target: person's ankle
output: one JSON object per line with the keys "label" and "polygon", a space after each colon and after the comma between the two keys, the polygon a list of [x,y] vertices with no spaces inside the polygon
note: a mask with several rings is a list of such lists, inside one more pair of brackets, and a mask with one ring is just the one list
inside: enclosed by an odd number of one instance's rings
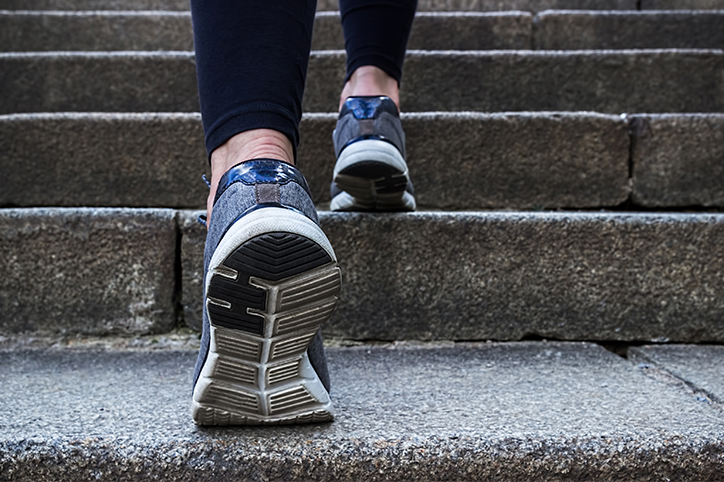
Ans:
{"label": "person's ankle", "polygon": [[277,131],[269,129],[258,129],[240,133],[232,137],[212,152],[210,163],[211,169],[210,191],[207,200],[207,219],[210,220],[218,184],[224,173],[241,162],[254,159],[276,159],[294,165],[294,157],[292,143],[287,136]]}
{"label": "person's ankle", "polygon": [[355,70],[345,85],[340,96],[339,111],[341,109],[346,99],[353,96],[386,96],[391,98],[399,110],[400,109],[399,98],[399,86],[397,81],[381,69],[374,66],[362,66]]}

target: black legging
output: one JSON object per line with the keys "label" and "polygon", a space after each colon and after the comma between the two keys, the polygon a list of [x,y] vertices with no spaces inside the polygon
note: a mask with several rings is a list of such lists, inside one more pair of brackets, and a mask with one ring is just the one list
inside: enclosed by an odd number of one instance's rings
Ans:
{"label": "black legging", "polygon": [[[295,150],[299,143],[299,123],[302,113],[302,100],[308,64],[316,4],[316,0],[191,0],[197,72],[202,117],[209,154],[235,134],[253,129],[268,128],[284,133],[291,140]],[[418,0],[339,0],[347,54],[347,79],[359,66],[370,65],[378,67],[400,82],[406,47]]]}

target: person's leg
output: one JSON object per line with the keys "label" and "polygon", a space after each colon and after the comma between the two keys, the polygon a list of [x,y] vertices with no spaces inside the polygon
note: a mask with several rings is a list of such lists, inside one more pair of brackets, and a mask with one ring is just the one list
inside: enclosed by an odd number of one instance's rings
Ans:
{"label": "person's leg", "polygon": [[333,174],[331,210],[407,211],[415,209],[414,193],[405,158],[404,134],[399,118],[399,88],[407,43],[416,8],[416,0],[339,0],[347,57],[347,74],[340,98],[340,115],[334,135],[334,141],[337,160]]}
{"label": "person's leg", "polygon": [[299,137],[298,125],[302,114],[302,99],[309,58],[316,0],[260,2],[248,0],[191,0],[197,70],[201,111],[212,172],[211,189],[208,206],[210,216],[217,183],[223,173],[241,161],[264,157],[278,159],[293,164]]}
{"label": "person's leg", "polygon": [[194,375],[192,413],[195,423],[206,425],[313,422],[332,419],[328,376],[319,327],[333,311],[340,288],[340,277],[332,247],[321,229],[308,187],[301,173],[293,166],[301,116],[301,104],[311,42],[315,0],[277,0],[266,2],[243,0],[191,0],[201,109],[212,172],[211,191],[209,196],[204,270],[203,327],[201,347]]}

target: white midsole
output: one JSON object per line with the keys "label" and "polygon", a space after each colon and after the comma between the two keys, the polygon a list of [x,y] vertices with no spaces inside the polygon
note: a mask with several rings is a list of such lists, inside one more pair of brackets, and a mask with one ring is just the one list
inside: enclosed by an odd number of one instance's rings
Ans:
{"label": "white midsole", "polygon": [[235,222],[220,241],[210,261],[206,279],[206,291],[211,281],[211,271],[221,265],[226,258],[241,245],[259,235],[277,232],[286,232],[301,235],[313,241],[323,248],[336,263],[337,259],[331,244],[324,233],[318,225],[304,215],[289,209],[273,207],[265,207],[252,212],[244,216]]}
{"label": "white midsole", "polygon": [[333,173],[335,177],[343,170],[358,162],[371,161],[381,162],[391,166],[403,173],[407,174],[408,170],[406,163],[399,150],[393,145],[388,142],[374,139],[365,139],[353,143],[343,149],[335,165]]}

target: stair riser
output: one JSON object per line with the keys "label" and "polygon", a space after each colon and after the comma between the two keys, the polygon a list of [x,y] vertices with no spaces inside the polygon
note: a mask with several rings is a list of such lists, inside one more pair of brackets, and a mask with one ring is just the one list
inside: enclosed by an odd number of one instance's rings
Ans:
{"label": "stair riser", "polygon": [[600,13],[596,12],[550,12],[540,13],[534,20],[535,24],[534,44],[537,50],[630,49],[697,48],[724,49],[724,12],[643,12],[637,13],[615,12]]}
{"label": "stair riser", "polygon": [[[573,111],[584,110],[611,113],[636,112],[724,112],[724,52],[695,50],[669,51],[575,52],[429,52],[414,51],[408,54],[401,100],[404,111]],[[198,110],[194,57],[191,53],[97,54],[0,54],[0,88],[5,94],[0,105],[0,113],[85,111],[106,112],[192,112]],[[325,51],[312,54],[304,105],[307,112],[335,112],[345,67],[343,51]]]}
{"label": "stair riser", "polygon": [[[338,310],[323,330],[329,336],[358,339],[392,339],[515,340],[528,336],[590,340],[723,341],[724,335],[721,314],[724,309],[723,258],[710,255],[719,251],[724,231],[724,215],[517,214],[445,214],[421,213],[414,215],[322,215],[322,225],[334,247],[343,272],[343,290]],[[191,212],[182,215],[185,320],[197,328],[201,318],[196,304],[201,295],[194,274],[200,270],[204,228],[193,224]]]}
{"label": "stair riser", "polygon": [[[618,117],[590,114],[417,114],[404,116],[409,160],[419,206],[438,209],[597,207],[620,205],[629,197],[629,139],[627,123]],[[197,114],[161,115],[23,115],[0,117],[0,205],[23,206],[125,206],[204,207],[207,188],[200,180],[201,173],[208,169],[201,125]],[[301,124],[302,143],[299,150],[299,164],[308,178],[316,203],[329,202],[329,185],[335,160],[330,137],[337,118],[334,114],[306,115]],[[706,143],[699,150],[712,149]]]}
{"label": "stair riser", "polygon": [[[456,13],[452,14],[418,13],[407,48],[426,50],[479,50],[524,49],[555,50],[691,48],[724,48],[724,12],[595,12],[547,11],[533,18],[530,13],[516,12],[506,14]],[[154,13],[70,12],[44,13],[40,12],[0,13],[0,51],[9,52],[34,51],[105,51],[120,50],[133,51],[156,50],[189,51],[193,49],[190,13],[173,12]],[[345,45],[337,12],[322,12],[317,15],[312,50],[342,49]]]}
{"label": "stair riser", "polygon": [[0,210],[0,307],[0,333],[122,335],[170,331],[176,323],[174,297],[176,293],[175,264],[177,234],[173,210],[134,210],[84,209],[78,210],[38,209],[34,210]]}
{"label": "stair riser", "polygon": [[[90,12],[75,13],[67,12],[44,13],[38,12],[27,12],[19,13],[0,13],[0,51],[8,52],[33,51],[71,51],[154,50],[193,51],[193,43],[190,14],[174,12],[155,13],[149,12],[136,13]],[[532,15],[528,13],[514,12],[506,14],[458,14],[454,15],[418,14],[412,30],[408,48],[413,49],[438,50],[442,49],[461,50],[532,49]],[[318,13],[315,23],[312,49],[317,50],[345,48],[338,12]]]}

